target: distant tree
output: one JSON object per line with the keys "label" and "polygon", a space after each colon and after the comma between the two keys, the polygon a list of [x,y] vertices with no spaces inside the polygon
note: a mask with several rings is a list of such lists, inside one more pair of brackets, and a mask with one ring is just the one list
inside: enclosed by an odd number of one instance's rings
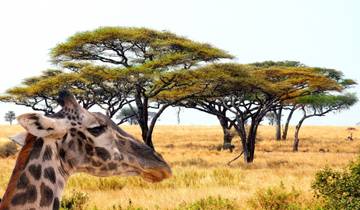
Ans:
{"label": "distant tree", "polygon": [[273,126],[275,124],[276,118],[276,114],[275,116],[274,112],[268,112],[265,116],[265,118],[269,121],[269,125]]}
{"label": "distant tree", "polygon": [[131,125],[135,125],[138,124],[136,116],[137,114],[137,110],[136,108],[128,107],[124,107],[117,116],[116,118],[120,120],[120,124],[126,122],[127,122]]}
{"label": "distant tree", "polygon": [[178,106],[176,109],[177,124],[179,125],[181,120],[180,119],[180,114],[182,110],[182,107]]}
{"label": "distant tree", "polygon": [[13,120],[17,119],[15,117],[15,112],[13,111],[7,111],[9,112],[5,113],[5,118],[4,116],[5,120],[6,121],[10,123],[11,126],[13,121]]}
{"label": "distant tree", "polygon": [[336,95],[326,94],[320,93],[322,94],[315,94],[302,97],[297,99],[297,105],[303,113],[301,118],[296,126],[295,130],[293,147],[293,151],[298,151],[299,141],[299,135],[300,129],[304,121],[309,118],[314,117],[319,117],[324,116],[328,113],[336,111],[341,111],[347,109],[356,103],[358,100],[355,94],[350,94]]}
{"label": "distant tree", "polygon": [[[120,120],[118,124],[123,124],[121,123],[127,122],[131,125],[138,125],[137,117],[138,113],[137,109],[130,104],[129,103],[129,107],[125,107],[121,109],[120,113],[115,117]],[[157,113],[149,111],[148,116],[149,114],[149,116],[148,120],[151,121],[153,117],[155,117]]]}

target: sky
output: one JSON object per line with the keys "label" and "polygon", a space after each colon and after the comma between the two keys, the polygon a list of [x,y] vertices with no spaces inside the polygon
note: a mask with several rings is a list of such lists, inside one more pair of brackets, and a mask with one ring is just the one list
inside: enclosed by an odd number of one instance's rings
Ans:
{"label": "sky", "polygon": [[[297,60],[309,66],[333,68],[340,70],[348,77],[360,82],[360,1],[354,0],[300,0],[247,0],[224,0],[220,1],[210,0],[151,0],[112,0],[92,1],[74,0],[51,1],[47,0],[27,1],[12,0],[0,2],[0,56],[1,62],[0,93],[4,93],[7,89],[17,85],[25,78],[38,75],[44,70],[52,67],[49,61],[49,55],[50,49],[77,32],[94,29],[101,26],[121,26],[144,27],[160,30],[167,30],[197,41],[209,43],[228,52],[236,57],[235,62],[246,63],[269,60]],[[310,119],[304,123],[310,125],[353,125],[360,121],[360,102],[349,110],[319,118]],[[181,124],[217,124],[216,118],[212,116],[192,110],[183,110],[181,116]],[[18,115],[32,110],[17,105],[0,103],[0,123],[5,123],[2,116],[9,110],[13,110]],[[176,124],[175,110],[171,108],[164,113],[159,123],[164,124]],[[360,94],[360,87],[358,86],[350,91]],[[293,124],[300,115],[296,115]]]}

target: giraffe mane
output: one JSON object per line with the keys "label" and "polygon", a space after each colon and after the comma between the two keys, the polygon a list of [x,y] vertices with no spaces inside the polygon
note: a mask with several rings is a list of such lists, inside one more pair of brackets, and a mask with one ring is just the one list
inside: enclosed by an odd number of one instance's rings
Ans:
{"label": "giraffe mane", "polygon": [[28,161],[31,150],[36,139],[36,136],[34,136],[28,133],[26,137],[25,144],[20,151],[17,158],[16,163],[11,176],[6,190],[3,196],[3,199],[0,204],[0,210],[6,210],[8,207],[11,201],[11,199],[14,193],[21,171],[25,168]]}

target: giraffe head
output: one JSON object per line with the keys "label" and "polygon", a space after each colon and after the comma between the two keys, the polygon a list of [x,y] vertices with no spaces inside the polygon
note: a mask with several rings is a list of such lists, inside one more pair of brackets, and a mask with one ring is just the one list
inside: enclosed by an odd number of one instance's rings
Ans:
{"label": "giraffe head", "polygon": [[[90,112],[79,105],[73,95],[67,91],[61,91],[58,102],[63,107],[59,112],[51,116],[47,116],[37,113],[29,113],[21,115],[17,118],[21,126],[25,128],[26,132],[42,139],[46,143],[55,143],[57,154],[59,159],[64,165],[69,174],[77,172],[83,172],[98,176],[125,175],[123,176],[138,175],[148,181],[156,182],[162,180],[171,176],[171,169],[162,156],[146,145],[138,141],[132,136],[128,134],[117,126],[113,121],[103,114],[99,113]],[[27,134],[19,134],[20,139],[24,139]]]}

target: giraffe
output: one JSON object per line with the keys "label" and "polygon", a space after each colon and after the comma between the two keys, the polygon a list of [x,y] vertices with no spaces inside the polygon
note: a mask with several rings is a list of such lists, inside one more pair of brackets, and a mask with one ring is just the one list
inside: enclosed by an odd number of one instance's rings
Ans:
{"label": "giraffe", "polygon": [[0,204],[0,210],[38,210],[59,209],[61,196],[66,182],[71,175],[78,172],[83,172],[93,175],[102,177],[115,175],[128,176],[140,176],[144,179],[151,182],[157,182],[170,177],[172,173],[170,168],[161,155],[146,145],[138,141],[131,135],[119,128],[116,124],[103,114],[89,111],[80,106],[73,95],[68,91],[60,91],[58,102],[62,109],[49,117],[38,113],[28,113],[16,117],[19,123],[26,131],[13,137],[12,140],[23,146],[20,151],[6,191]]}

